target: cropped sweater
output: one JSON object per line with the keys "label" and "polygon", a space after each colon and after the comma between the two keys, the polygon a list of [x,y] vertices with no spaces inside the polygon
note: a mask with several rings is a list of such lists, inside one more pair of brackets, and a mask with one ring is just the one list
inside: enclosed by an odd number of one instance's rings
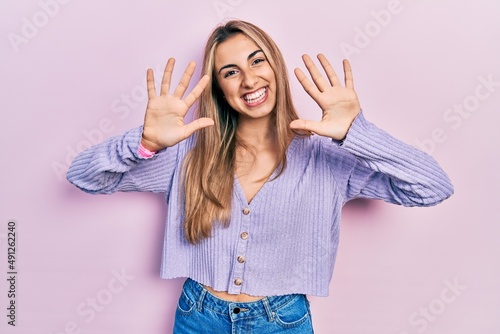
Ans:
{"label": "cropped sweater", "polygon": [[366,120],[361,112],[354,121],[345,139],[341,142],[317,135],[294,138],[287,149],[288,166],[279,177],[265,183],[249,204],[236,177],[234,181],[230,223],[228,227],[215,223],[211,236],[194,245],[187,242],[184,235],[183,220],[184,215],[183,192],[180,177],[183,160],[195,141],[193,136],[171,147],[162,150],[148,160],[137,154],[143,127],[138,127],[84,151],[74,160],[67,174],[67,179],[79,188],[91,194],[108,194],[117,191],[147,191],[164,193],[169,207],[166,219],[161,271],[161,278],[189,277],[218,291],[226,291],[231,294],[245,293],[256,296],[299,293],[320,296],[328,296],[339,240],[339,224],[342,205],[353,198],[370,198],[407,206],[432,206],[451,196],[453,187],[448,177],[432,157],[396,139]]}

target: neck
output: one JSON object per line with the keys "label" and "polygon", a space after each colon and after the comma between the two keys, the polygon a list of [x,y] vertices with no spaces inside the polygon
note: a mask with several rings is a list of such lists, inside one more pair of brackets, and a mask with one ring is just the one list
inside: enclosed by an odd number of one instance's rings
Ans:
{"label": "neck", "polygon": [[256,119],[240,118],[238,122],[237,135],[240,140],[246,144],[252,146],[256,148],[264,148],[269,146],[274,145],[275,139],[275,135],[271,132],[269,124],[270,122],[268,118]]}

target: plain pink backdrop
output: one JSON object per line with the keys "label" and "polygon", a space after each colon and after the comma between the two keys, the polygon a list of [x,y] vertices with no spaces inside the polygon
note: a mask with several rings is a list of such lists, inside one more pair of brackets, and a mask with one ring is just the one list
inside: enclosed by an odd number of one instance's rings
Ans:
{"label": "plain pink backdrop", "polygon": [[[500,332],[500,232],[498,200],[500,166],[498,132],[500,97],[500,5],[494,0],[467,2],[418,0],[299,1],[277,2],[260,0],[126,1],[29,0],[0,2],[1,93],[0,258],[2,273],[6,276],[6,230],[9,219],[17,221],[17,327],[7,326],[7,279],[0,279],[0,332],[5,333],[40,334],[169,333],[182,280],[165,281],[159,278],[165,207],[162,196],[134,193],[92,197],[71,186],[64,178],[68,160],[87,145],[136,126],[142,122],[146,101],[143,88],[146,68],[153,67],[159,77],[168,56],[177,58],[176,81],[189,60],[199,61],[206,38],[214,26],[230,16],[254,22],[268,32],[282,49],[290,71],[294,98],[303,118],[320,119],[320,110],[295,81],[292,69],[301,65],[300,54],[324,52],[339,72],[344,56],[351,60],[357,92],[367,118],[405,142],[423,147],[439,161],[454,182],[456,194],[440,206],[429,208],[403,208],[373,201],[359,202],[345,209],[340,246],[329,298],[311,298],[316,333],[367,334],[414,334],[419,333],[460,334],[496,334]],[[127,280],[116,280],[117,273],[125,273]],[[89,305],[94,298],[98,304],[94,312]]]}

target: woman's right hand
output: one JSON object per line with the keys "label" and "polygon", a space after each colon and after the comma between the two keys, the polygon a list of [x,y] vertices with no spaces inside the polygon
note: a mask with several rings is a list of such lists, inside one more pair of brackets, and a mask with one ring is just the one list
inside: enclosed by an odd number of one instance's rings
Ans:
{"label": "woman's right hand", "polygon": [[182,98],[190,82],[196,66],[194,62],[189,63],[180,81],[173,94],[169,94],[172,73],[176,59],[170,58],[167,63],[163,76],[160,93],[160,95],[156,94],[153,71],[152,69],[147,69],[147,79],[148,101],[145,117],[141,144],[147,149],[151,151],[158,151],[164,148],[172,146],[185,139],[197,130],[214,124],[213,120],[209,118],[200,118],[195,120],[188,124],[184,124],[184,117],[189,109],[199,97],[210,81],[209,75],[204,75],[190,93],[183,100]]}

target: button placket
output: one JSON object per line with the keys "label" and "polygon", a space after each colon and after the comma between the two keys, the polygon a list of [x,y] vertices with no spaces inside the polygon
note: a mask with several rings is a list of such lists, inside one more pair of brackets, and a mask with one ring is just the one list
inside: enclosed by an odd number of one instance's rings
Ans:
{"label": "button placket", "polygon": [[238,236],[238,240],[234,255],[235,259],[233,265],[231,283],[229,287],[229,293],[237,294],[241,292],[241,288],[244,283],[243,279],[246,261],[246,252],[248,243],[251,236],[250,235],[249,230],[251,218],[251,210],[248,206],[241,209],[241,228]]}

